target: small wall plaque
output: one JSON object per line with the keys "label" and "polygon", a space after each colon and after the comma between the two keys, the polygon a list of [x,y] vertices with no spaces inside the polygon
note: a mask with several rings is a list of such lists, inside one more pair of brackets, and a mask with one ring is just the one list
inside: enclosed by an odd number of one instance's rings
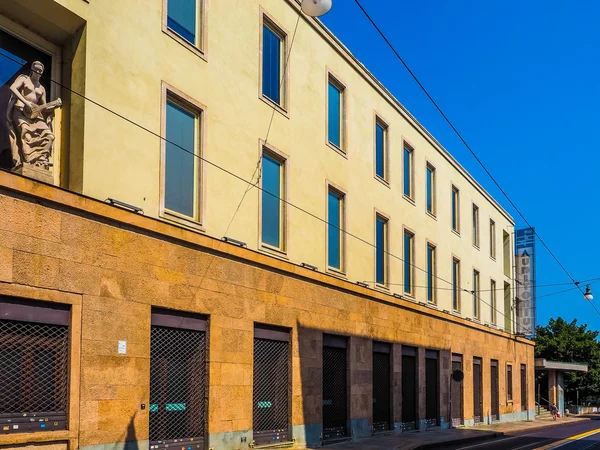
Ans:
{"label": "small wall plaque", "polygon": [[118,342],[118,354],[126,354],[127,352],[127,341],[121,340],[119,341]]}

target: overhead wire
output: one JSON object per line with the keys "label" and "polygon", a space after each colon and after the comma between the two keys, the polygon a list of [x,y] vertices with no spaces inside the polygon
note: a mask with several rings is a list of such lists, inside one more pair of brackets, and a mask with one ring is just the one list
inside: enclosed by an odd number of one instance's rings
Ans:
{"label": "overhead wire", "polygon": [[[49,77],[46,78],[51,82],[72,93],[79,97],[127,122],[171,145],[197,158],[211,166],[216,168],[246,184],[251,188],[255,188],[277,199],[283,203],[299,211],[304,213],[326,225],[331,226],[343,233],[367,245],[376,249],[376,245],[333,224],[311,212],[284,199],[267,191],[257,184],[247,180],[240,176],[226,169],[198,154],[174,142],[127,117],[96,101],[76,91]],[[405,262],[404,259],[388,251],[384,251],[385,254],[401,262]],[[24,64],[7,55],[0,53],[1,56],[23,66]],[[428,273],[428,271],[410,262],[406,263],[424,273]],[[514,324],[514,320],[495,307],[496,312],[508,319]],[[448,284],[452,285],[453,283],[440,277],[436,273],[435,278]],[[489,307],[493,306],[477,295],[478,300]],[[472,291],[459,287],[460,292],[467,292],[475,295]]]}
{"label": "overhead wire", "polygon": [[[490,178],[495,185],[527,225],[533,232],[540,242],[572,282],[579,290],[583,294],[578,282],[576,281],[554,253],[541,237],[508,195],[484,164],[441,108],[398,52],[392,44],[362,5],[359,0],[355,0],[355,2],[363,13],[386,43],[424,93],[456,135]],[[600,312],[592,303],[592,306],[600,316]]]}

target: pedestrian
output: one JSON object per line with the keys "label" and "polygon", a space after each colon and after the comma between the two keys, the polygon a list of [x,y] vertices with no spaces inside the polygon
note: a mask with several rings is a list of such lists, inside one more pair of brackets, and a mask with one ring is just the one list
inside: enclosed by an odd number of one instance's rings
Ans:
{"label": "pedestrian", "polygon": [[552,403],[551,407],[550,408],[552,414],[553,420],[555,420],[557,419],[558,409],[555,403]]}

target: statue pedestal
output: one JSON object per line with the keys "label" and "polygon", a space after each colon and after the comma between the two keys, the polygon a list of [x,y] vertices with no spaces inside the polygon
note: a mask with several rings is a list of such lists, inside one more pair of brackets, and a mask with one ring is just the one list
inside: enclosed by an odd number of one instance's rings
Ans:
{"label": "statue pedestal", "polygon": [[46,183],[50,184],[54,184],[54,179],[53,172],[39,167],[24,163],[22,166],[15,170],[13,170],[14,173]]}

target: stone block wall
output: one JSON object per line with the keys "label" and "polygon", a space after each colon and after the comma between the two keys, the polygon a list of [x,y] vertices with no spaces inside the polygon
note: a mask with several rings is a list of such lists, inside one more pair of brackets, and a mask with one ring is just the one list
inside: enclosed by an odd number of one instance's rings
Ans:
{"label": "stone block wall", "polygon": [[[149,397],[151,308],[158,307],[197,313],[208,317],[208,446],[218,449],[247,449],[252,440],[253,334],[256,322],[291,329],[291,430],[298,443],[319,444],[322,428],[323,333],[348,336],[348,417],[354,438],[370,434],[372,422],[372,340],[392,343],[392,422],[402,423],[401,345],[418,346],[419,420],[425,420],[424,349],[438,350],[440,359],[440,412],[443,427],[449,421],[448,392],[451,353],[462,353],[465,372],[464,419],[472,418],[472,357],[483,357],[484,393],[489,389],[489,359],[499,360],[501,416],[520,411],[519,364],[528,364],[528,410],[534,410],[534,368],[532,343],[460,318],[280,260],[74,194],[5,173],[0,173],[0,295],[72,304],[69,430],[61,432],[0,435],[0,446],[62,442],[68,449],[114,449],[135,443],[140,450],[148,447],[149,408]],[[513,364],[513,402],[506,401],[505,364]],[[118,341],[127,341],[127,354],[118,354]],[[488,393],[484,394],[484,414],[491,410]]]}

